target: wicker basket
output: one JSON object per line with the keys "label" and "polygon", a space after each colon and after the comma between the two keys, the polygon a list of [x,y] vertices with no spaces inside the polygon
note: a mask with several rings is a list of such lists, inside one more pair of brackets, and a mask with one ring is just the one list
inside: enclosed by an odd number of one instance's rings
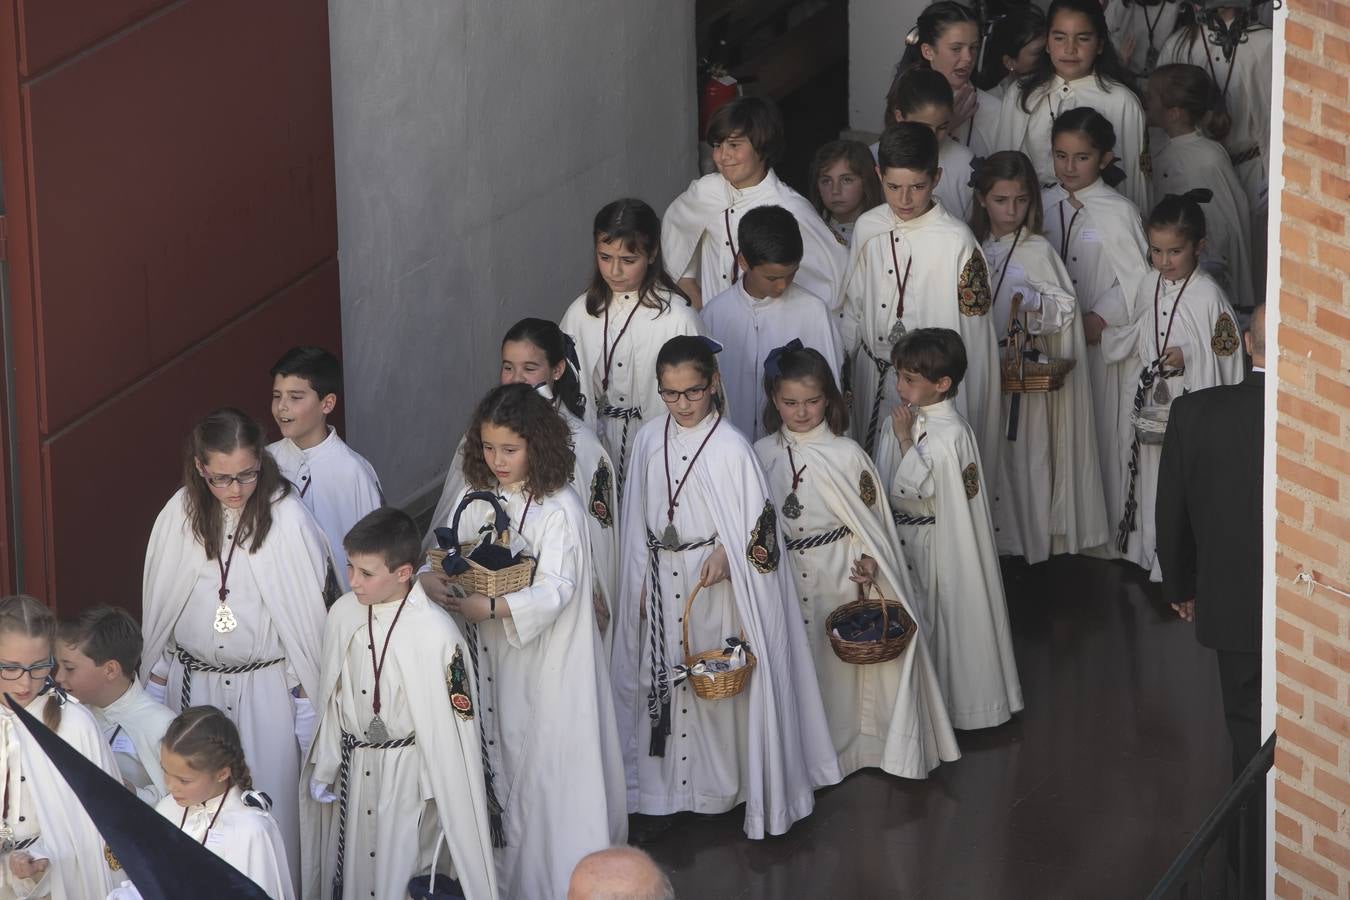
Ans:
{"label": "wicker basket", "polygon": [[1146,407],[1138,411],[1131,411],[1131,419],[1137,439],[1142,444],[1159,445],[1163,443],[1170,409],[1166,407]]}
{"label": "wicker basket", "polygon": [[1047,358],[1044,362],[1026,358],[1026,352],[1040,343],[1035,336],[1030,335],[1025,327],[1016,322],[1022,300],[1022,293],[1016,293],[1012,299],[1012,307],[1007,334],[1006,350],[1001,359],[1001,379],[1002,393],[1039,393],[1056,391],[1063,387],[1067,374],[1076,366],[1076,360],[1067,358]]}
{"label": "wicker basket", "polygon": [[[844,662],[856,665],[865,665],[889,661],[901,655],[909,644],[917,629],[916,623],[899,601],[885,599],[873,581],[866,586],[858,585],[858,599],[844,604],[835,609],[827,618],[825,626],[832,648],[837,657]],[[878,607],[882,610],[882,639],[869,642],[850,642],[836,636],[834,632],[837,625],[854,614]],[[902,625],[902,633],[895,637],[887,637],[891,621],[899,621]],[[874,599],[870,595],[873,591],[877,592]]]}
{"label": "wicker basket", "polygon": [[[458,574],[449,576],[451,582],[468,592],[497,597],[528,587],[532,582],[537,562],[534,558],[522,555],[516,563],[500,569],[489,569],[472,559],[469,554],[479,546],[479,541],[458,544],[458,552],[468,568]],[[427,561],[437,571],[444,572],[443,563],[448,553],[447,549],[458,536],[461,515],[465,508],[475,501],[488,502],[495,510],[494,528],[495,542],[500,547],[510,547],[510,520],[495,493],[480,491],[471,491],[465,495],[456,509],[449,529],[436,529],[436,535],[441,548],[428,550]]]}
{"label": "wicker basket", "polygon": [[[743,691],[757,662],[756,657],[747,648],[746,653],[746,665],[714,676],[703,674],[690,674],[689,679],[697,696],[703,699],[716,700],[734,697]],[[682,628],[682,644],[686,666],[691,668],[700,662],[723,658],[724,654],[721,648],[692,654],[689,648],[689,628],[690,610],[695,599],[703,587],[701,581],[692,590],[685,603]],[[740,638],[743,643],[746,637],[742,631]]]}

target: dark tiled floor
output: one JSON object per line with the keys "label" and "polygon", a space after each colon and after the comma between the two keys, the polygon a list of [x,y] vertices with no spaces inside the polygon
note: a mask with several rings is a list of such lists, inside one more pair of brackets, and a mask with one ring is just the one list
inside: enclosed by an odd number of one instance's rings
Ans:
{"label": "dark tiled floor", "polygon": [[1144,896],[1222,794],[1228,780],[1228,753],[1213,655],[1196,644],[1190,627],[1174,617],[1139,571],[1124,564],[1070,557],[1033,567],[1005,568],[1017,655],[1027,709],[1003,728],[960,735],[963,759],[941,767],[925,782],[906,781],[866,770],[818,794],[815,813],[782,837],[754,843],[741,835],[741,809],[715,819],[682,817],[661,840],[647,848],[669,872],[681,900],[762,898],[1132,898]]}

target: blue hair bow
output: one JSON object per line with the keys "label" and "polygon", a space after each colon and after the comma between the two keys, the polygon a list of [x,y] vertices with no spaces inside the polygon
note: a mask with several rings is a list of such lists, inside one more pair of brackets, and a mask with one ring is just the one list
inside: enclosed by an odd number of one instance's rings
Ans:
{"label": "blue hair bow", "polygon": [[804,345],[800,339],[794,338],[785,345],[775,348],[768,353],[763,364],[765,375],[771,378],[778,378],[781,374],[779,363],[781,357],[784,353],[803,349]]}
{"label": "blue hair bow", "polygon": [[579,374],[580,372],[580,364],[575,342],[571,335],[563,332],[566,359],[570,362],[574,370]]}
{"label": "blue hair bow", "polygon": [[720,353],[724,348],[722,344],[712,338],[705,335],[697,335],[698,339],[702,341],[710,350],[714,354]]}

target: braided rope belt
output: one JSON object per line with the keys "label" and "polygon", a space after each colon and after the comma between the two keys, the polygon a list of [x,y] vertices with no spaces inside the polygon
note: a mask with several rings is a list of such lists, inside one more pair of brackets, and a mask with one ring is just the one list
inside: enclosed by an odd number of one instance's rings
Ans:
{"label": "braided rope belt", "polygon": [[27,849],[37,843],[41,838],[41,833],[39,833],[21,840],[9,842],[8,846],[0,845],[0,855],[5,855]]}
{"label": "braided rope belt", "polygon": [[193,656],[179,647],[176,651],[176,658],[184,666],[184,671],[181,692],[181,711],[188,709],[191,705],[191,693],[193,672],[203,672],[217,674],[243,674],[261,670],[285,662],[284,658],[256,662],[233,666],[219,666],[207,663]]}
{"label": "braided rope belt", "polygon": [[864,448],[869,457],[874,451],[879,417],[880,405],[885,393],[885,375],[892,367],[890,360],[883,360],[874,355],[865,341],[860,345],[866,355],[871,359],[877,369],[878,377],[878,384],[874,394],[864,444]]}
{"label": "braided rope belt", "polygon": [[831,544],[851,535],[851,529],[845,524],[831,531],[801,538],[786,540],[784,544],[787,550],[807,550]]}
{"label": "braided rope belt", "polygon": [[377,743],[364,742],[352,734],[343,731],[341,737],[341,759],[339,771],[339,814],[337,855],[332,894],[333,900],[342,900],[346,841],[345,831],[348,807],[351,758],[355,749],[389,750],[412,746],[416,743],[415,734],[400,739]]}
{"label": "braided rope belt", "polygon": [[648,595],[649,630],[652,683],[647,696],[648,715],[652,723],[649,756],[664,757],[666,737],[670,734],[671,674],[667,659],[663,603],[658,567],[660,552],[682,552],[714,545],[716,536],[667,547],[648,529],[647,546],[649,553],[650,588]]}
{"label": "braided rope belt", "polygon": [[641,419],[641,409],[636,407],[617,407],[610,405],[603,405],[598,407],[597,411],[599,415],[609,418],[623,421],[620,450],[616,473],[616,491],[615,498],[616,502],[621,500],[624,486],[626,467],[626,462],[630,424],[633,419]]}
{"label": "braided rope belt", "polygon": [[897,511],[892,511],[892,517],[894,522],[897,526],[904,525],[933,525],[935,522],[935,516],[912,516],[901,513]]}

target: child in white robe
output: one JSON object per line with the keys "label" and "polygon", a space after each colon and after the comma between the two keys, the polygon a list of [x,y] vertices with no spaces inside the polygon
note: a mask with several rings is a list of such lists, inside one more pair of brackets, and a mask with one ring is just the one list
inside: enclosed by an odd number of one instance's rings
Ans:
{"label": "child in white robe", "polygon": [[890,348],[906,329],[941,325],[959,330],[969,349],[970,377],[957,402],[974,426],[982,453],[990,465],[996,465],[999,443],[1000,388],[995,328],[989,313],[991,302],[986,262],[968,226],[931,199],[940,179],[939,144],[930,127],[902,121],[883,134],[879,148],[879,169],[887,202],[858,219],[844,300],[841,328],[845,350],[853,358],[853,436],[875,458],[877,435],[898,399],[889,371]]}
{"label": "child in white robe", "polygon": [[[571,339],[554,322],[530,317],[516,322],[502,338],[500,384],[523,383],[533,386],[551,402],[567,423],[576,460],[571,482],[585,504],[595,580],[593,595],[597,622],[603,633],[607,629],[615,590],[617,543],[617,471],[597,434],[582,420],[587,403],[580,390],[576,349]],[[455,450],[423,544],[424,549],[436,546],[435,530],[448,520],[465,488],[463,462],[467,434]]]}
{"label": "child in white robe", "polygon": [[[105,897],[116,883],[103,840],[67,782],[6,702],[0,697],[0,781],[7,797],[0,820],[0,838],[6,845],[0,857],[0,900],[49,897],[58,900]],[[54,689],[56,621],[49,609],[31,596],[13,596],[0,599],[0,685],[6,695],[108,774],[117,777],[118,767],[90,711]]]}
{"label": "child in white robe", "polygon": [[[1228,132],[1222,140],[1237,175],[1246,192],[1250,214],[1253,275],[1257,297],[1264,297],[1266,254],[1272,92],[1273,33],[1268,22],[1259,21],[1259,13],[1246,4],[1213,0],[1204,3],[1198,21],[1177,31],[1163,47],[1160,63],[1187,63],[1205,68],[1231,121]],[[1262,4],[1260,13],[1268,13],[1272,6]]]}
{"label": "child in white robe", "polygon": [[[629,811],[649,816],[635,831],[637,840],[649,840],[670,824],[668,816],[683,811],[717,815],[745,802],[744,833],[753,840],[783,833],[814,808],[814,788],[839,781],[840,775],[789,570],[781,564],[781,540],[774,507],[750,446],[736,429],[728,427],[713,403],[719,388],[714,341],[682,336],[665,344],[655,370],[670,414],[644,426],[638,435],[624,502],[620,602],[616,610],[612,681],[627,773]],[[728,640],[745,642],[758,661],[741,692],[727,699],[702,699],[695,693],[683,664],[682,629],[687,624],[690,653],[733,648]]]}
{"label": "child in white robe", "polygon": [[159,745],[174,715],[165,705],[149,696],[136,676],[144,644],[139,624],[123,609],[97,606],[61,627],[58,642],[58,680],[62,687],[91,709],[118,764],[122,782],[148,804],[156,804],[166,793],[164,774],[160,764]]}
{"label": "child in white robe", "polygon": [[640,199],[620,199],[604,206],[594,219],[595,267],[589,289],[570,304],[559,325],[575,342],[581,391],[585,398],[585,421],[594,425],[614,467],[616,506],[620,504],[630,442],[642,422],[664,414],[653,375],[655,358],[665,341],[680,334],[701,334],[704,325],[688,299],[666,271],[662,253],[662,226],[653,209]]}
{"label": "child in white robe", "polygon": [[701,312],[708,335],[724,346],[719,368],[731,422],[752,443],[765,433],[761,417],[763,361],[771,350],[798,336],[824,354],[833,372],[841,371],[843,355],[835,320],[824,300],[801,287],[794,281],[802,255],[801,233],[793,215],[781,207],[765,206],[749,211],[741,220],[738,231],[739,263],[744,273],[738,284],[708,301]]}
{"label": "child in white robe", "polygon": [[1162,582],[1156,555],[1155,507],[1161,443],[1141,443],[1130,417],[1153,408],[1165,410],[1176,396],[1222,384],[1237,384],[1244,376],[1237,317],[1220,288],[1198,264],[1206,236],[1205,216],[1198,200],[1206,199],[1199,190],[1189,195],[1168,195],[1153,210],[1146,223],[1151,262],[1158,274],[1141,279],[1135,291],[1133,320],[1125,325],[1108,328],[1103,334],[1102,347],[1106,361],[1124,364],[1137,378],[1122,383],[1120,442],[1126,498],[1117,534],[1117,550],[1127,559],[1149,572],[1151,581]]}
{"label": "child in white robe", "polygon": [[[974,154],[966,145],[948,139],[954,106],[952,89],[946,78],[931,69],[917,67],[906,70],[894,80],[887,95],[885,120],[887,129],[898,122],[911,121],[926,125],[934,131],[939,143],[939,164],[942,174],[933,195],[951,215],[964,221],[969,218],[972,199],[970,181]],[[879,149],[879,142],[872,148],[875,155]]]}
{"label": "child in white robe", "polygon": [[1201,265],[1214,277],[1239,312],[1250,312],[1256,304],[1251,253],[1251,216],[1246,194],[1219,139],[1226,134],[1229,120],[1226,113],[1215,107],[1219,93],[1203,69],[1187,64],[1166,64],[1155,69],[1147,91],[1147,110],[1150,124],[1165,131],[1169,138],[1153,158],[1153,180],[1156,197],[1198,189],[1208,190],[1212,195],[1204,210],[1208,235]]}
{"label": "child in white robe", "polygon": [[996,142],[998,149],[1022,150],[1033,162],[1042,186],[1056,182],[1051,130],[1063,114],[1078,107],[1093,107],[1112,124],[1117,141],[1110,149],[1126,175],[1117,190],[1139,208],[1150,208],[1151,193],[1147,130],[1142,105],[1130,86],[1132,79],[1118,59],[1098,0],[1054,0],[1046,17],[1049,24],[1048,43],[1037,68],[1003,98]]}
{"label": "child in white robe", "polygon": [[966,368],[964,346],[958,334],[950,329],[927,328],[908,333],[891,352],[904,405],[897,406],[885,431],[878,466],[886,478],[905,558],[914,567],[916,585],[927,597],[924,615],[935,668],[954,728],[965,730],[996,727],[1024,707],[1014,655],[985,479],[973,432],[952,402]]}
{"label": "child in white robe", "polygon": [[335,584],[329,588],[326,599],[330,603],[346,589],[346,562],[341,539],[357,520],[383,503],[379,480],[371,464],[344,442],[327,422],[337,403],[342,384],[341,363],[328,351],[315,347],[295,347],[285,353],[272,368],[272,415],[284,437],[266,448],[325,532],[334,562]]}
{"label": "child in white robe", "polygon": [[239,729],[247,756],[254,761],[256,786],[272,798],[294,878],[299,878],[299,764],[313,736],[314,712],[310,699],[316,692],[325,604],[324,587],[332,562],[326,536],[264,448],[262,428],[242,412],[225,407],[210,414],[194,427],[185,459],[182,485],[157,516],[147,550],[142,601],[145,644],[141,675],[149,694],[176,712],[207,703],[223,710]]}
{"label": "child in white robe", "polygon": [[353,590],[335,603],[326,619],[317,734],[302,777],[310,795],[301,803],[305,830],[303,897],[313,900],[365,900],[370,897],[403,897],[413,876],[430,874],[442,841],[451,848],[443,875],[453,872],[469,899],[497,897],[496,880],[478,721],[483,705],[474,652],[451,617],[432,602],[414,577],[422,553],[414,520],[401,510],[384,506],[358,521],[344,538]]}
{"label": "child in white robe", "polygon": [[[1008,355],[1014,329],[1036,339],[1045,355],[1078,361],[1059,390],[1002,395],[1006,442],[1000,453],[1000,469],[989,478],[994,488],[992,508],[999,553],[1024,557],[1029,564],[1041,563],[1053,553],[1075,552],[1107,543],[1110,535],[1092,417],[1092,397],[1084,339],[1071,279],[1056,251],[1042,235],[1043,221],[1040,192],[1030,160],[1018,151],[1001,151],[984,160],[976,171],[976,212],[971,224],[992,270],[994,321],[1004,330],[1003,353]],[[1014,297],[1017,301],[1017,319],[1012,321]]]}
{"label": "child in white robe", "polygon": [[1029,5],[1025,8],[1011,10],[991,23],[986,40],[982,46],[982,63],[977,77],[985,91],[997,100],[1000,108],[1004,96],[1010,91],[1015,91],[1018,80],[1032,73],[1044,51],[1046,43],[1046,24],[1044,13],[1036,7]]}
{"label": "child in white robe", "polygon": [[1176,29],[1183,5],[1181,0],[1110,0],[1105,5],[1105,15],[1112,44],[1118,48],[1122,63],[1131,74],[1146,80],[1158,64],[1163,46]]}
{"label": "child in white robe", "polygon": [[[923,778],[943,761],[953,761],[960,756],[929,653],[919,607],[902,557],[883,482],[866,453],[847,436],[847,409],[825,357],[795,340],[771,353],[765,365],[765,427],[771,431],[753,447],[780,513],[791,570],[842,776],[865,767],[878,767],[898,777]],[[858,598],[862,591],[899,602],[914,619],[919,632],[897,659],[869,665],[848,664],[835,655],[827,630],[827,618],[837,608]]]}
{"label": "child in white robe", "polygon": [[474,415],[463,460],[465,481],[470,491],[493,491],[497,505],[472,497],[463,514],[446,522],[462,543],[476,540],[485,527],[495,528],[498,505],[509,522],[509,533],[537,563],[529,586],[494,597],[478,593],[455,596],[443,572],[430,571],[419,579],[429,595],[462,619],[470,646],[477,647],[480,716],[487,770],[492,771],[488,807],[500,806],[505,841],[496,854],[500,896],[517,900],[564,896],[573,866],[586,854],[627,840],[624,775],[604,650],[593,615],[591,557],[580,497],[567,485],[574,466],[565,423],[546,400],[523,383],[496,387],[480,403]]}
{"label": "child in white robe", "polygon": [[1114,131],[1107,120],[1091,108],[1078,108],[1063,114],[1055,124],[1055,167],[1058,183],[1042,194],[1046,238],[1059,253],[1069,274],[1080,313],[1086,344],[1086,356],[1078,365],[1086,368],[1092,393],[1092,415],[1109,530],[1119,521],[1124,502],[1119,427],[1122,382],[1134,380],[1136,373],[1104,359],[1101,346],[1102,329],[1132,322],[1134,289],[1146,271],[1146,244],[1139,213],[1131,202],[1104,183],[1103,172],[1112,172],[1110,147],[1115,143]]}
{"label": "child in white robe", "polygon": [[781,158],[786,143],[781,115],[770,99],[743,96],[721,107],[710,119],[705,135],[718,171],[696,180],[667,208],[662,224],[661,244],[666,265],[696,308],[736,284],[740,277],[735,240],[739,219],[749,210],[762,205],[779,205],[789,210],[798,220],[803,235],[804,251],[798,279],[803,288],[825,299],[838,295],[847,256],[829,227],[816,214],[807,200],[780,180],[771,167]]}
{"label": "child in white robe", "polygon": [[977,87],[972,80],[977,68],[981,41],[980,20],[973,8],[953,0],[939,0],[925,8],[905,38],[905,49],[895,73],[896,78],[913,69],[930,69],[945,77],[954,95],[954,111],[945,137],[969,150],[973,156],[984,156],[996,149],[995,139],[1000,109],[999,99]]}
{"label": "child in white robe", "polygon": [[[854,223],[861,214],[883,202],[874,158],[865,145],[857,141],[840,140],[827,143],[820,148],[813,159],[807,185],[807,197],[842,245],[850,247]],[[827,301],[833,303],[835,297],[827,297]]]}
{"label": "child in white robe", "polygon": [[[169,783],[169,795],[159,801],[156,810],[256,884],[273,900],[293,900],[297,896],[280,827],[270,812],[270,797],[255,790],[236,726],[222,711],[212,706],[196,706],[175,717],[163,739],[160,758]],[[113,895],[114,900],[129,900],[140,895],[125,886]]]}

